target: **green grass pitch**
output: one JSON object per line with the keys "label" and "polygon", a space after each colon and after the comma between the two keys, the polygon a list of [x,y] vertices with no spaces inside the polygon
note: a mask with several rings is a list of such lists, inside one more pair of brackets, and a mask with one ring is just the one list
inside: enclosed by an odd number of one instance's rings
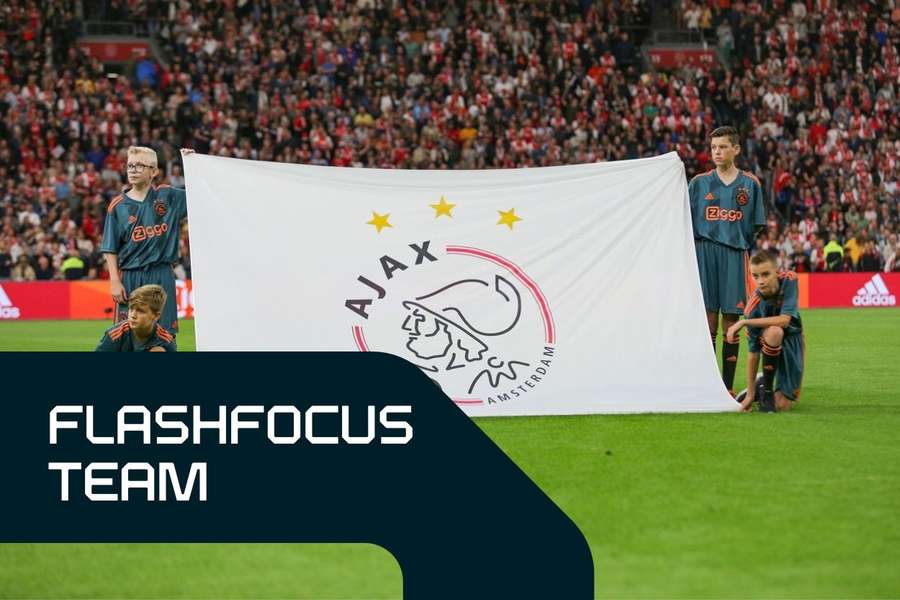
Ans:
{"label": "green grass pitch", "polygon": [[[595,564],[596,596],[604,598],[897,598],[900,590],[900,309],[838,310],[804,310],[809,355],[802,399],[794,411],[784,414],[653,415],[479,419],[477,424],[511,456],[579,526],[590,544]],[[369,545],[5,545],[0,545],[0,598],[289,598],[399,598],[402,584],[398,565],[386,551]],[[97,343],[105,325],[98,322],[0,322],[0,350],[89,350]],[[178,342],[181,350],[194,349],[193,324],[186,321]],[[746,347],[742,347],[737,386],[743,386]]]}

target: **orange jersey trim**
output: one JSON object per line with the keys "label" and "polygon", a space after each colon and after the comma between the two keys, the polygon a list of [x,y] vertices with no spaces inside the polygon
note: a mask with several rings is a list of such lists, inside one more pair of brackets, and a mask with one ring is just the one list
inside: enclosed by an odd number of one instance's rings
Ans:
{"label": "orange jersey trim", "polygon": [[174,338],[167,330],[157,323],[156,328],[156,332],[158,337],[159,337],[164,341],[168,343],[174,341]]}
{"label": "orange jersey trim", "polygon": [[109,332],[110,337],[114,342],[121,338],[124,333],[130,329],[130,325],[128,322],[124,322]]}
{"label": "orange jersey trim", "polygon": [[745,317],[749,317],[749,316],[758,304],[760,300],[758,296],[754,294],[749,301],[744,309],[744,313]]}
{"label": "orange jersey trim", "polygon": [[749,171],[744,170],[743,173],[754,181],[757,182],[755,183],[761,187],[763,186],[757,176]]}
{"label": "orange jersey trim", "polygon": [[108,214],[112,213],[115,208],[123,201],[124,197],[123,195],[119,195],[114,198],[110,203],[107,210]]}
{"label": "orange jersey trim", "polygon": [[161,189],[170,188],[172,187],[168,184],[160,184],[154,187],[155,192]]}

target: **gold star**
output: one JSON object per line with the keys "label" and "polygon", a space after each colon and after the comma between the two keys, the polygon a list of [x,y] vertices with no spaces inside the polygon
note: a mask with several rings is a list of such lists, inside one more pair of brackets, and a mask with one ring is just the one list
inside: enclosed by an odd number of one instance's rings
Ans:
{"label": "gold star", "polygon": [[500,214],[500,218],[496,225],[507,225],[511,231],[515,222],[523,220],[523,219],[515,214],[515,210],[516,209],[512,208],[508,211],[496,211]]}
{"label": "gold star", "polygon": [[390,213],[383,215],[379,215],[376,211],[372,211],[373,216],[372,220],[369,221],[365,224],[373,225],[376,229],[379,234],[383,228],[388,227],[394,227],[388,221]]}
{"label": "gold star", "polygon": [[441,203],[428,205],[436,211],[435,218],[437,218],[442,215],[445,215],[452,218],[451,210],[457,205],[451,203],[447,203],[444,197],[442,195],[439,202]]}

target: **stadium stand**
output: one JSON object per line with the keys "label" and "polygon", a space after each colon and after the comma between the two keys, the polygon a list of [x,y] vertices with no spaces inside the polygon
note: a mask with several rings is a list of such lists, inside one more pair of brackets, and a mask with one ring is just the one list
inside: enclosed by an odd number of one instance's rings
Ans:
{"label": "stadium stand", "polygon": [[[130,144],[156,147],[167,184],[184,186],[178,147],[222,156],[348,167],[463,169],[528,167],[626,159],[678,151],[690,176],[711,168],[705,135],[714,125],[735,124],[743,134],[742,167],[763,179],[771,206],[769,228],[758,245],[779,251],[781,267],[803,270],[898,270],[898,86],[900,82],[900,5],[884,2],[686,0],[673,11],[663,2],[386,1],[370,0],[324,2],[249,0],[202,2],[144,0],[10,1],[0,8],[0,244],[0,279],[106,278],[98,249],[107,203],[122,190],[125,150]],[[713,63],[687,61],[667,69],[651,63],[647,53],[664,40],[687,43],[675,56],[714,49]],[[185,230],[178,276],[190,277],[190,260]],[[676,22],[683,30],[666,33]]]}

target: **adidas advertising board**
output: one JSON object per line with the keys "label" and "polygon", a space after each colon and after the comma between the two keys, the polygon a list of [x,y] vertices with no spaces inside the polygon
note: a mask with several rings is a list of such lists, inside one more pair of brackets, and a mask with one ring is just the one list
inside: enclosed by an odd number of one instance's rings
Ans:
{"label": "adidas advertising board", "polygon": [[15,306],[10,298],[4,289],[2,285],[0,285],[0,319],[19,319],[21,312],[19,308]]}
{"label": "adidas advertising board", "polygon": [[863,287],[858,290],[852,301],[855,306],[896,306],[896,296],[890,292],[880,274],[875,274]]}
{"label": "adidas advertising board", "polygon": [[872,309],[897,306],[897,292],[900,288],[900,273],[856,272],[858,273],[828,273],[800,274],[801,295],[807,299],[806,306],[811,308],[850,307],[865,309]]}

